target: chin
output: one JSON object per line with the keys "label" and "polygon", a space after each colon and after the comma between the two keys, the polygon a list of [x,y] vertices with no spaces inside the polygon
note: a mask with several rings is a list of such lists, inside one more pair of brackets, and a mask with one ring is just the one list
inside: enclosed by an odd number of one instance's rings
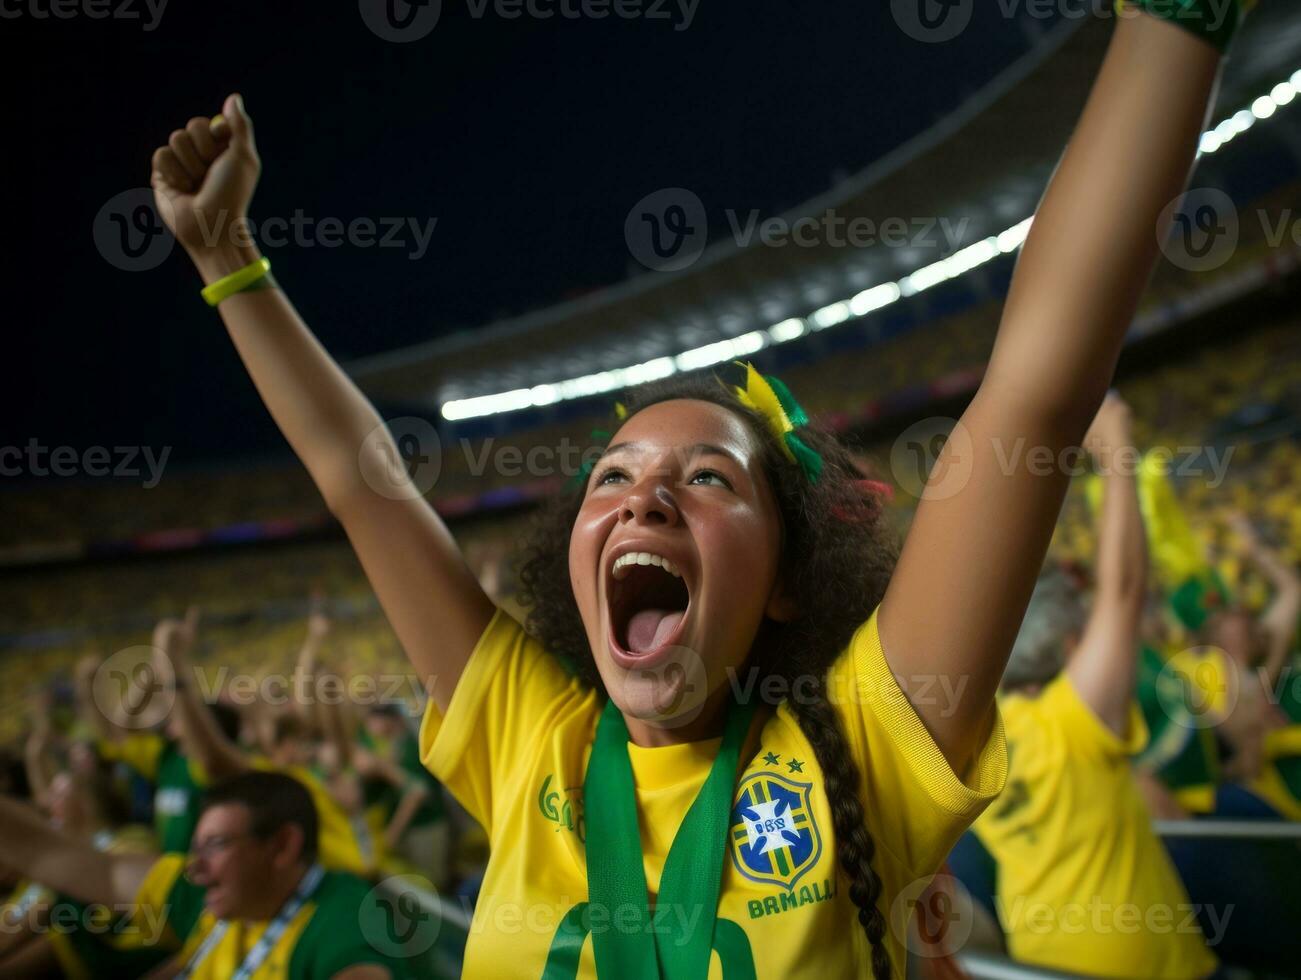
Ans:
{"label": "chin", "polygon": [[712,692],[705,663],[691,647],[682,645],[658,653],[641,664],[623,666],[606,650],[598,659],[598,667],[604,684],[611,699],[625,716],[666,731],[671,731],[690,725],[699,719]]}

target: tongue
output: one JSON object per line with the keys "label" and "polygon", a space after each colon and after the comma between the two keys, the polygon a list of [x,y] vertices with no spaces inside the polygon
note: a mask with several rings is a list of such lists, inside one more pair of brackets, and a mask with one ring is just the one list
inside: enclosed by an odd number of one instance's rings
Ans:
{"label": "tongue", "polygon": [[684,615],[684,610],[645,609],[637,612],[631,617],[628,628],[629,651],[636,653],[645,653],[660,647],[681,621]]}

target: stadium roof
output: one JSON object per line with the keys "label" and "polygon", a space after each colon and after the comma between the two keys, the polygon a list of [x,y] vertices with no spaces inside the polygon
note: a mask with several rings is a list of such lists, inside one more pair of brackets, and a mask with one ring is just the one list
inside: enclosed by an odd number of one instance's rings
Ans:
{"label": "stadium roof", "polygon": [[[812,245],[773,247],[751,241],[743,247],[727,221],[711,229],[713,242],[693,263],[678,271],[651,271],[575,300],[348,364],[349,372],[377,399],[436,409],[449,400],[527,389],[667,358],[799,318],[879,284],[891,282],[1017,225],[1033,213],[1083,106],[1112,31],[1111,22],[1090,17],[1062,22],[1030,51],[943,120],[833,189],[781,216],[788,229],[801,217],[819,219],[831,209],[842,230],[838,237],[811,229]],[[1226,67],[1212,122],[1239,110],[1301,65],[1301,12],[1284,13],[1282,4],[1263,4],[1250,17]],[[870,219],[880,238],[890,217],[907,224],[908,245],[844,247],[844,229],[852,222]]]}

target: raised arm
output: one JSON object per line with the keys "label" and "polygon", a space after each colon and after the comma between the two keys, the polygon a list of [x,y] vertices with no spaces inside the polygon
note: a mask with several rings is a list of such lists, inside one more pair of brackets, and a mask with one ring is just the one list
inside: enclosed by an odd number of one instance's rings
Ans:
{"label": "raised arm", "polygon": [[1068,482],[1067,468],[1057,465],[1063,450],[1079,444],[1108,387],[1125,333],[1152,270],[1163,226],[1162,211],[1185,188],[1221,60],[1215,47],[1179,27],[1145,14],[1119,18],[1101,69],[1075,131],[1042,199],[1014,273],[985,379],[936,462],[881,608],[880,629],[887,660],[898,675],[948,674],[963,694],[956,705],[914,704],[950,763],[961,772],[988,726],[993,698],[1043,560]]}
{"label": "raised arm", "polygon": [[24,744],[24,763],[32,799],[40,809],[48,809],[50,798],[50,781],[47,756],[51,735],[49,717],[49,697],[45,691],[33,696],[30,702],[31,730]]}
{"label": "raised arm", "polygon": [[[227,737],[196,689],[196,674],[189,657],[197,628],[197,610],[192,609],[184,623],[171,619],[161,620],[155,630],[153,640],[156,658],[167,661],[175,677],[175,697],[173,708],[179,723],[181,746],[187,756],[199,764],[211,782],[245,771],[249,764],[242,750]],[[166,667],[159,663],[159,672],[166,677]]]}
{"label": "raised arm", "polygon": [[1117,735],[1125,736],[1133,696],[1140,638],[1139,629],[1145,600],[1148,560],[1146,539],[1137,492],[1138,453],[1133,445],[1128,408],[1118,396],[1109,393],[1084,442],[1103,470],[1103,497],[1098,526],[1093,605],[1082,636],[1065,669],[1078,693],[1095,714]]}
{"label": "raised arm", "polygon": [[[466,565],[446,527],[410,481],[393,440],[378,413],[322,347],[279,288],[262,288],[239,293],[221,302],[218,309],[239,354],[267,408],[315,482],[331,512],[340,520],[401,644],[438,705],[445,709],[469,655],[493,613],[493,606]],[[209,284],[262,257],[246,233],[247,211],[261,168],[254,142],[252,124],[238,95],[226,99],[223,122],[216,126],[197,116],[154,153],[152,182],[161,214]]]}
{"label": "raised arm", "polygon": [[1234,513],[1230,521],[1240,544],[1244,558],[1264,575],[1274,591],[1274,598],[1258,620],[1263,634],[1264,644],[1262,668],[1271,689],[1275,686],[1295,642],[1298,619],[1301,614],[1301,577],[1278,553],[1266,546],[1245,514]]}
{"label": "raised arm", "polygon": [[0,796],[0,862],[17,869],[25,877],[87,903],[98,903],[113,907],[132,902],[157,855],[110,855],[55,830],[34,811],[12,798]]}

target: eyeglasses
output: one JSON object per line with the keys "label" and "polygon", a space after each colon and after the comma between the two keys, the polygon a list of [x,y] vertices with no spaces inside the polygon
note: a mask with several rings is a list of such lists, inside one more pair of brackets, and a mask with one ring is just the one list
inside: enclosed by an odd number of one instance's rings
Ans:
{"label": "eyeglasses", "polygon": [[206,859],[225,849],[235,842],[243,838],[253,837],[255,835],[247,833],[216,835],[207,838],[201,842],[192,840],[188,853],[191,858]]}

